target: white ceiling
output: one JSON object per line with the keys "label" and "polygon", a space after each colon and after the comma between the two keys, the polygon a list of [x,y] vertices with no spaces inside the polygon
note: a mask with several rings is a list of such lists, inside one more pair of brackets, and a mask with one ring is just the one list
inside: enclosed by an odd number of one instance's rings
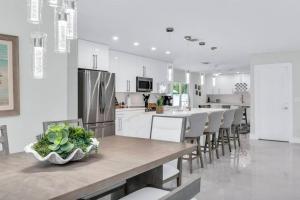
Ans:
{"label": "white ceiling", "polygon": [[[146,0],[79,0],[79,8],[78,29],[80,38],[107,44],[113,49],[153,58],[174,62],[176,67],[197,71],[214,69],[215,70],[249,67],[251,54],[267,52],[292,51],[300,49],[300,0],[294,0]],[[191,35],[205,41],[207,45],[203,48],[196,44],[189,44],[182,38],[186,35]],[[165,28],[172,25],[176,30],[171,35],[165,32]],[[117,35],[120,39],[116,42],[112,40],[112,35]],[[149,51],[152,46],[158,47],[156,52]],[[173,54],[167,56],[164,52],[169,49]],[[209,49],[213,46],[219,47],[215,52]],[[135,41],[141,44],[137,47],[132,46]],[[210,65],[204,65],[200,62],[210,62]]]}

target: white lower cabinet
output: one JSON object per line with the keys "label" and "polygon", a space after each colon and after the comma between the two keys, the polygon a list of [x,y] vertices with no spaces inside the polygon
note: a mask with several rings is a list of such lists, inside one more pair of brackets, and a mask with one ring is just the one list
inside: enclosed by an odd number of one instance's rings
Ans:
{"label": "white lower cabinet", "polygon": [[147,112],[143,110],[140,110],[136,111],[117,111],[116,114],[116,135],[132,137],[145,138],[150,138],[150,136],[151,122],[153,113]]}

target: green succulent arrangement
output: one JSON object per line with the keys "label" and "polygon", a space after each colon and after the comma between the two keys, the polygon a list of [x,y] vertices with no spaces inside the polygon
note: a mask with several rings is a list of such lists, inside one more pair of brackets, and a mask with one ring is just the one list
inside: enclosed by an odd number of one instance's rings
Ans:
{"label": "green succulent arrangement", "polygon": [[159,97],[157,100],[157,106],[159,107],[163,106],[163,97]]}
{"label": "green succulent arrangement", "polygon": [[80,148],[85,153],[87,149],[92,143],[93,132],[87,131],[83,128],[79,127],[72,127],[66,124],[56,124],[51,126],[50,126],[46,132],[37,143],[33,146],[34,150],[38,152],[42,157],[46,157],[50,152],[55,152],[65,159],[76,149]]}

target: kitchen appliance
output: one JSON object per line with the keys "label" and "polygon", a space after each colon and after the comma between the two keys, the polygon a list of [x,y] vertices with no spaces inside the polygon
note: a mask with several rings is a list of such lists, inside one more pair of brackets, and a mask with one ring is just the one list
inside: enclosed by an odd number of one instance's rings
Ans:
{"label": "kitchen appliance", "polygon": [[148,108],[149,98],[150,98],[150,94],[146,95],[147,94],[143,94],[145,106],[145,108]]}
{"label": "kitchen appliance", "polygon": [[136,92],[151,92],[153,89],[153,80],[152,78],[140,77],[136,77]]}
{"label": "kitchen appliance", "polygon": [[91,130],[95,132],[95,137],[101,137],[106,136],[115,135],[115,74],[104,71],[93,70],[87,69],[78,69],[78,117],[82,118],[84,125],[86,129]]}
{"label": "kitchen appliance", "polygon": [[168,106],[172,106],[173,104],[173,97],[171,96],[162,96],[163,100],[163,105]]}

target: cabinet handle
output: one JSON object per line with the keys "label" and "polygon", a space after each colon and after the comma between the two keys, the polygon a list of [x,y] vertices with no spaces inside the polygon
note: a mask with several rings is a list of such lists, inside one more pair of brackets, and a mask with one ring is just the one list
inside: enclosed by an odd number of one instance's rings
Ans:
{"label": "cabinet handle", "polygon": [[97,69],[97,61],[95,60],[97,60],[96,56],[98,55],[93,54],[93,67],[92,65],[93,69]]}
{"label": "cabinet handle", "polygon": [[98,55],[95,55],[95,67],[97,70],[98,66]]}

